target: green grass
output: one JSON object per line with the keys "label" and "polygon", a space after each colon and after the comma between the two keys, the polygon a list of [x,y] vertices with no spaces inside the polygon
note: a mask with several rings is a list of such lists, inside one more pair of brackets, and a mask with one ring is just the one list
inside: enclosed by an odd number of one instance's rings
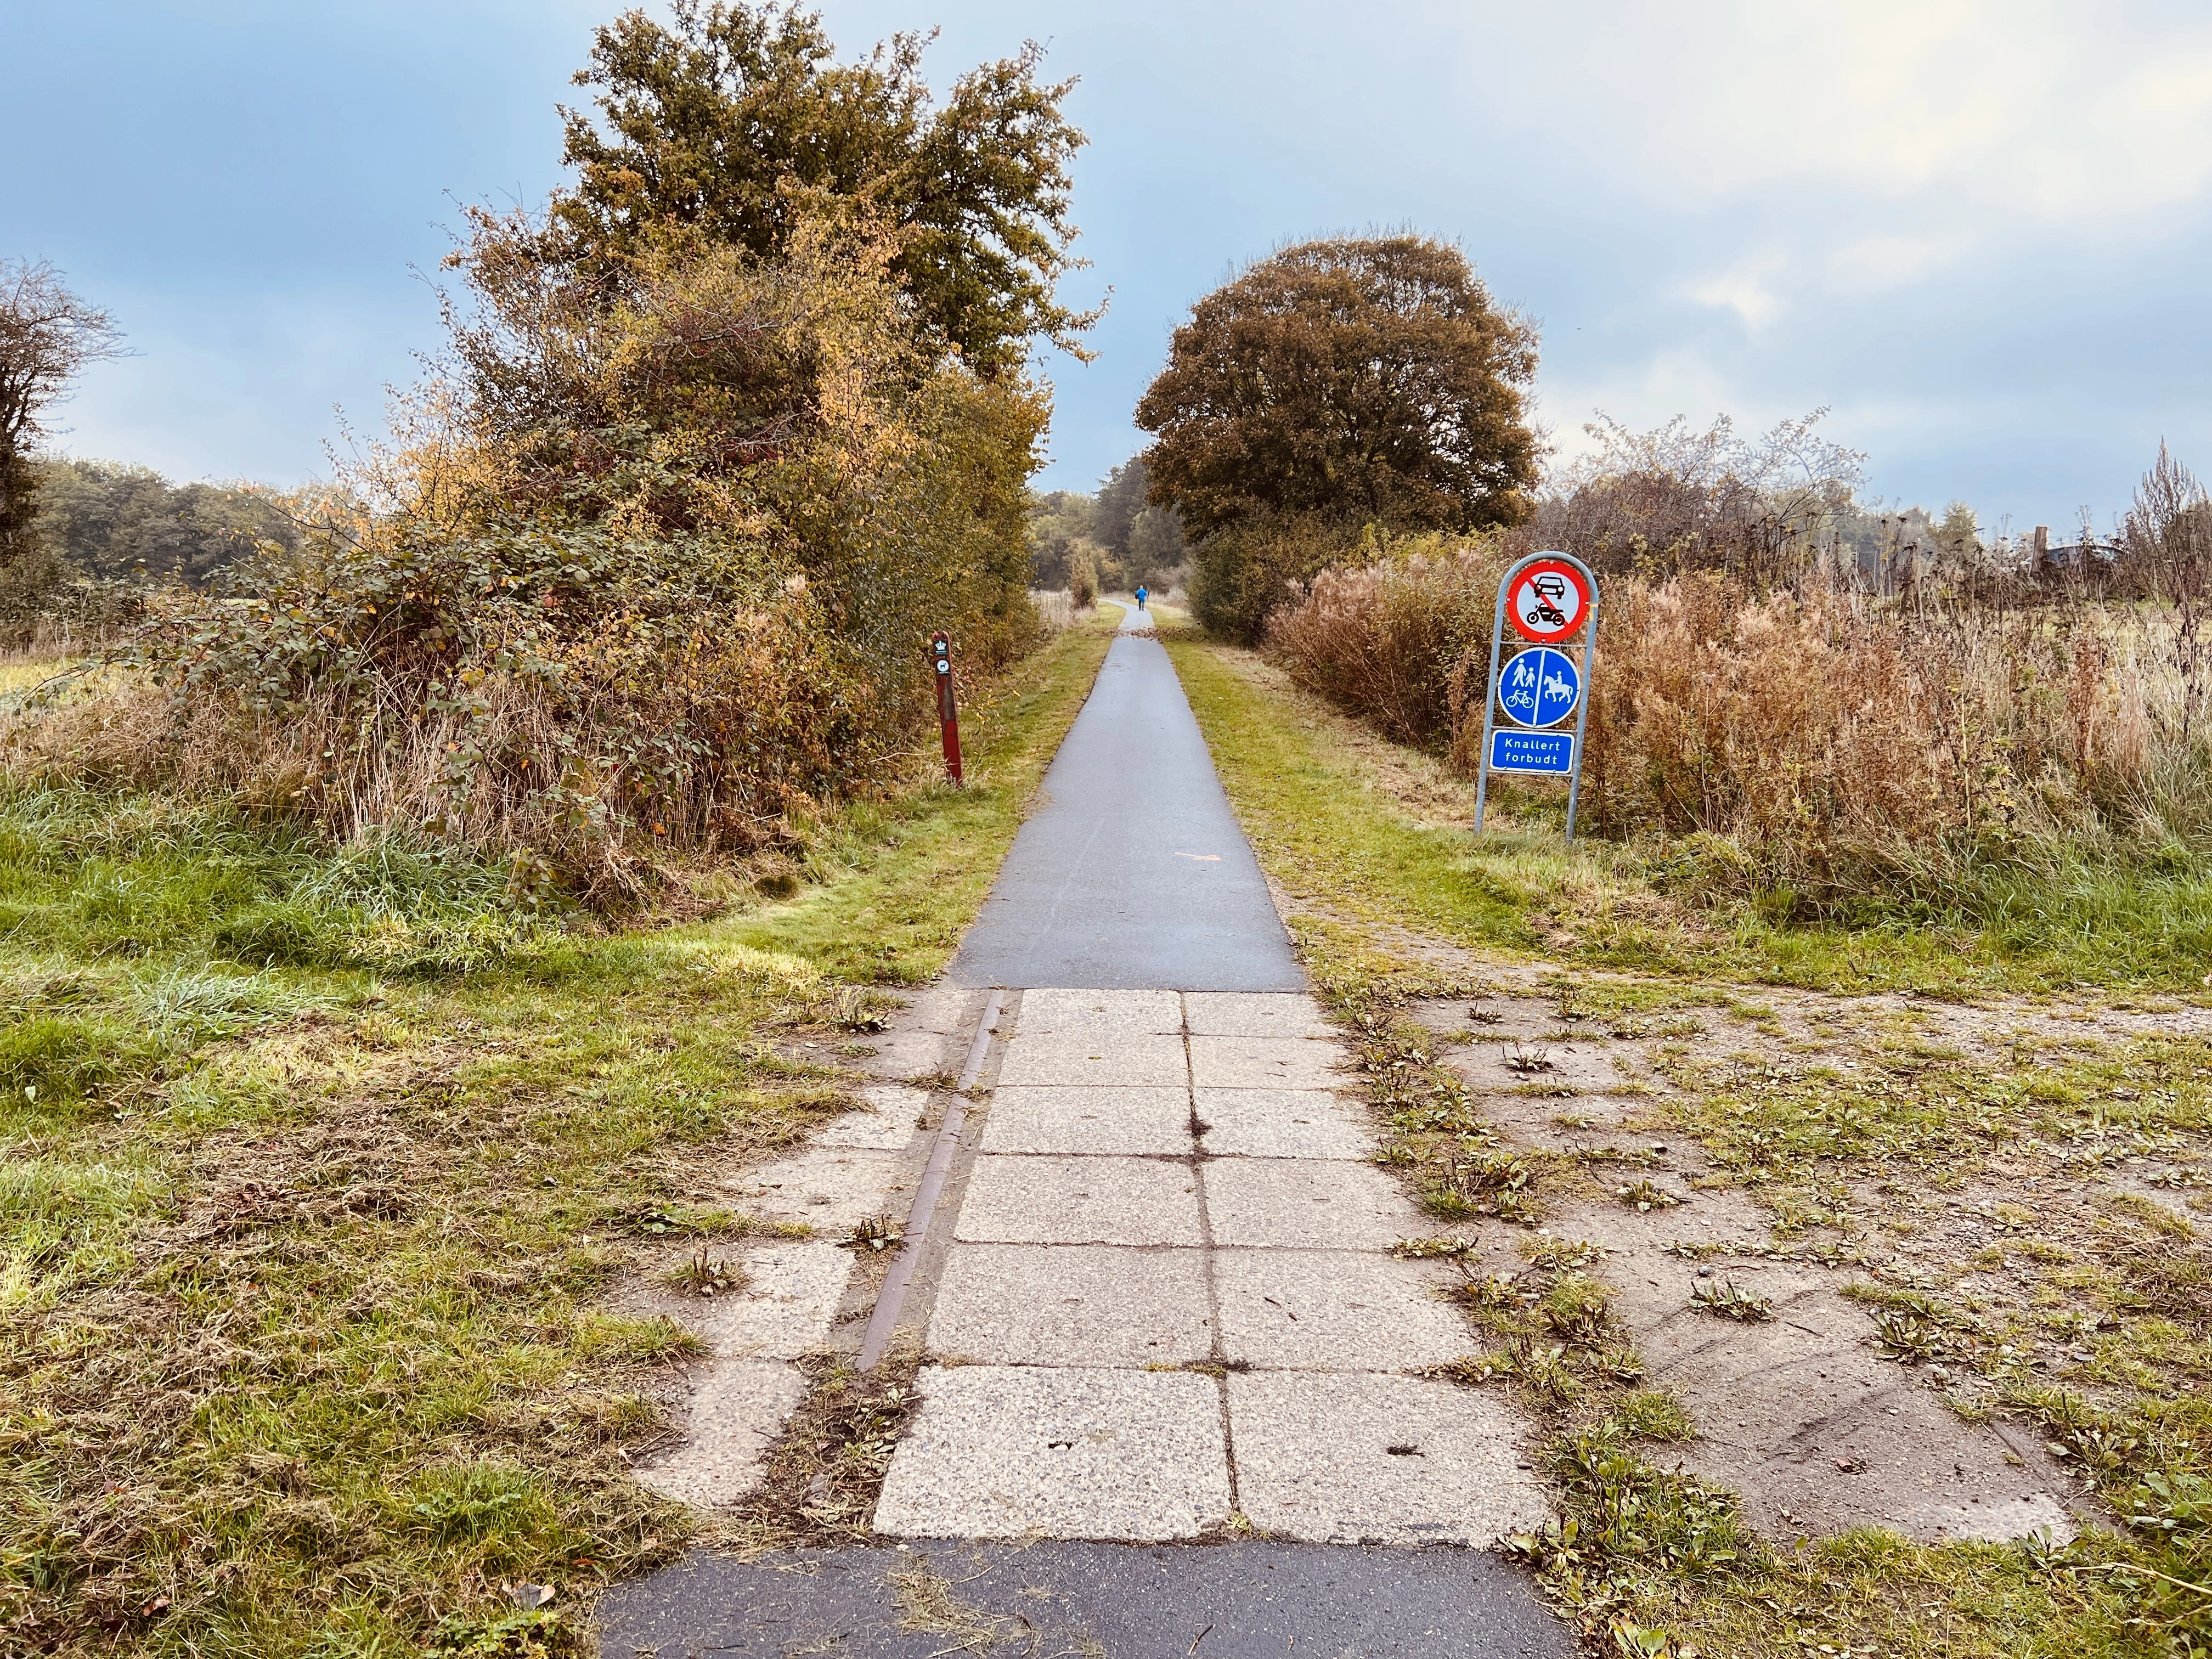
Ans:
{"label": "green grass", "polygon": [[1584,837],[1571,845],[1543,821],[1557,805],[1534,797],[1493,801],[1491,831],[1472,836],[1472,788],[1428,757],[1395,748],[1301,693],[1255,659],[1185,632],[1168,645],[1233,805],[1269,874],[1327,915],[1365,927],[1402,928],[1485,954],[1674,976],[1759,981],[1844,991],[1916,989],[1948,995],[2095,987],[2202,992],[2212,962],[2212,878],[2069,865],[2038,876],[1995,870],[1948,905],[1868,903],[1857,924],[1795,922],[1788,895],[1705,899],[1696,863],[1679,848],[1624,848]]}
{"label": "green grass", "polygon": [[[466,856],[395,842],[336,854],[283,829],[153,796],[45,790],[0,799],[0,1651],[171,1656],[580,1653],[582,1607],[596,1584],[672,1558],[698,1522],[638,1484],[623,1455],[656,1432],[651,1378],[697,1344],[668,1322],[611,1311],[610,1288],[668,1268],[670,1253],[731,1244],[753,1224],[715,1201],[720,1179],[845,1108],[841,1080],[819,1060],[855,980],[912,981],[935,970],[972,915],[1106,648],[1105,623],[1062,635],[969,712],[972,790],[923,789],[839,810],[810,827],[799,895],[677,928],[606,933]],[[557,1587],[549,1610],[518,1613],[501,1586],[522,1579]]]}
{"label": "green grass", "polygon": [[942,785],[894,802],[849,807],[816,829],[805,862],[810,883],[797,896],[717,926],[716,933],[743,944],[793,953],[840,978],[921,983],[943,969],[984,897],[1047,765],[1056,752],[1103,657],[1121,608],[1102,603],[1096,615],[997,688],[993,701],[963,713],[964,789]]}

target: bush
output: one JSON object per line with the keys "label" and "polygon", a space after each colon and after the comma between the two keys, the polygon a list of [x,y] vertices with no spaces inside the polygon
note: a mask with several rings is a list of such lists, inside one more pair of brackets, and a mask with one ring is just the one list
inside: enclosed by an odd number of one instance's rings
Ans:
{"label": "bush", "polygon": [[1190,595],[1193,614],[1210,632],[1247,644],[1261,640],[1271,616],[1282,607],[1299,603],[1307,584],[1326,570],[1356,554],[1360,544],[1360,529],[1310,516],[1255,515],[1203,538],[1194,547]]}
{"label": "bush", "polygon": [[1493,538],[1455,548],[1432,536],[1399,544],[1389,556],[1370,565],[1321,573],[1300,603],[1277,611],[1267,630],[1267,647],[1284,662],[1295,683],[1371,721],[1386,734],[1406,744],[1433,747],[1449,738],[1455,725],[1455,674],[1464,661],[1486,666],[1497,586],[1507,561]]}
{"label": "bush", "polygon": [[25,741],[22,769],[179,787],[318,822],[346,841],[431,831],[495,855],[526,850],[604,900],[637,894],[661,851],[749,852],[782,842],[789,810],[893,775],[929,708],[923,643],[933,626],[955,633],[964,666],[985,674],[1036,641],[1038,623],[1024,594],[1024,489],[1044,402],[1017,377],[989,381],[919,348],[884,268],[890,246],[860,225],[823,219],[776,262],[725,249],[684,249],[638,264],[614,290],[562,277],[522,255],[525,226],[483,220],[466,260],[480,309],[456,331],[454,375],[417,396],[404,449],[373,458],[294,550],[268,543],[210,592],[157,589],[127,656],[163,689],[161,707],[77,708]]}

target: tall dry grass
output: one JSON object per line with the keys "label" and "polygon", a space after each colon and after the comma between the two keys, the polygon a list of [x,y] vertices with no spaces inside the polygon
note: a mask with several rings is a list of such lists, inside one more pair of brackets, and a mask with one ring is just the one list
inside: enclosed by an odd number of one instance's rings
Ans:
{"label": "tall dry grass", "polygon": [[[1818,583],[1761,595],[1724,573],[1701,571],[1607,583],[1583,788],[1583,823],[1594,832],[1690,848],[1695,881],[1727,889],[1788,889],[1814,908],[1875,891],[1936,894],[1990,866],[2032,866],[2073,857],[2165,861],[2212,854],[2212,749],[2203,668],[2191,619],[2170,605],[2080,605],[2007,611],[1961,605],[1889,606]],[[1495,543],[1427,549],[1321,577],[1271,626],[1268,645],[1300,684],[1329,697],[1400,740],[1443,749],[1471,769],[1481,728],[1492,605],[1506,555]]]}
{"label": "tall dry grass", "polygon": [[1301,602],[1274,613],[1267,633],[1267,647],[1285,662],[1295,683],[1362,716],[1400,742],[1425,746],[1449,738],[1455,723],[1462,662],[1488,655],[1497,585],[1508,562],[1494,540],[1455,546],[1432,536],[1401,544],[1391,555],[1365,566],[1326,570],[1310,582]]}

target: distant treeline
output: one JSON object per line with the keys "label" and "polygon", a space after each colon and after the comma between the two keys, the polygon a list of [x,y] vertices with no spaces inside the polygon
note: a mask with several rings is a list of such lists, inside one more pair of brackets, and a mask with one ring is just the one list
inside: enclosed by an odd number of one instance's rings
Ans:
{"label": "distant treeline", "polygon": [[1147,500],[1148,477],[1141,457],[1114,468],[1094,495],[1074,491],[1033,492],[1030,498],[1030,538],[1033,582],[1043,589],[1070,588],[1082,604],[1098,591],[1130,590],[1141,584],[1162,589],[1176,585],[1184,576],[1190,552],[1179,520],[1173,511],[1152,505]]}
{"label": "distant treeline", "polygon": [[295,500],[264,485],[171,484],[152,468],[102,460],[48,459],[41,462],[37,528],[43,544],[82,574],[102,580],[177,579],[194,586],[203,586],[233,561],[264,541],[296,550],[302,537]]}

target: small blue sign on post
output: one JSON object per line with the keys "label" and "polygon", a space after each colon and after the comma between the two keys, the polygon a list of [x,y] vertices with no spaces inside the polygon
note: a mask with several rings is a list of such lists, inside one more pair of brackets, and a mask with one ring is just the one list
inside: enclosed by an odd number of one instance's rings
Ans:
{"label": "small blue sign on post", "polygon": [[1507,718],[1525,727],[1551,726],[1570,717],[1579,705],[1582,693],[1581,675],[1573,660],[1558,648],[1541,647],[1521,652],[1504,663],[1500,673],[1498,702]]}
{"label": "small blue sign on post", "polygon": [[1570,776],[1574,773],[1575,734],[1571,732],[1539,732],[1502,728],[1492,731],[1488,768],[1492,772]]}

